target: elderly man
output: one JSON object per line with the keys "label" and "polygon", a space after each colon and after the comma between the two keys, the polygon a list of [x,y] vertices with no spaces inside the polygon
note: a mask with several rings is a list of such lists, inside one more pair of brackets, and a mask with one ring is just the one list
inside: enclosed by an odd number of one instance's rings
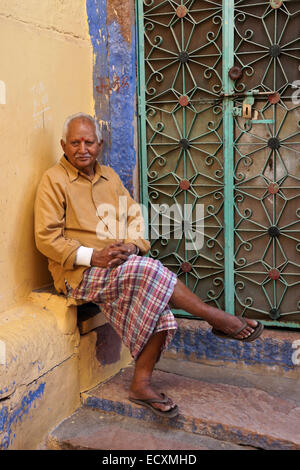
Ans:
{"label": "elderly man", "polygon": [[160,356],[172,339],[178,326],[170,309],[169,304],[207,321],[213,328],[213,332],[222,337],[251,342],[260,335],[263,328],[259,322],[239,318],[207,305],[194,294],[171,272],[158,261],[144,255],[148,252],[150,245],[142,236],[143,219],[136,204],[122,184],[118,175],[110,168],[99,164],[97,160],[100,156],[103,142],[97,122],[89,115],[79,113],[68,118],[65,123],[61,144],[64,154],[59,162],[43,174],[37,193],[35,207],[35,230],[37,247],[47,258],[56,289],[74,298],[101,304],[101,309],[129,349],[135,362],[134,374],[129,393],[129,400],[149,408],[158,415],[172,417],[178,415],[178,407],[172,400],[154,389],[151,383],[153,369]]}

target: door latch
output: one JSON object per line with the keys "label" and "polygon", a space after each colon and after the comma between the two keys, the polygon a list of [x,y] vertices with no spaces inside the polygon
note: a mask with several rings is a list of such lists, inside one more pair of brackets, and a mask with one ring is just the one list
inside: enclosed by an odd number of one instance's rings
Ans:
{"label": "door latch", "polygon": [[[260,90],[252,90],[254,91],[245,93],[246,96],[242,103],[242,107],[233,107],[232,111],[234,116],[239,116],[244,118],[249,121],[253,124],[273,124],[275,120],[269,119],[258,119],[259,114],[257,110],[253,110],[253,106],[255,101],[254,95],[259,95],[263,94],[258,91]],[[270,94],[269,92],[265,94]]]}
{"label": "door latch", "polygon": [[254,106],[254,97],[252,96],[247,96],[244,100],[242,104],[242,107],[233,107],[233,115],[236,116],[240,116],[246,119],[252,119],[252,113],[253,115],[252,108],[253,104]]}

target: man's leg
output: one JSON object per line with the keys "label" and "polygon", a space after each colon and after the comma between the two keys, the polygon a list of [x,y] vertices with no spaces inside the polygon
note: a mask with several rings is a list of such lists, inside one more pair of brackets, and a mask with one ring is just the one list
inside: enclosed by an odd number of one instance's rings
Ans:
{"label": "man's leg", "polygon": [[[151,377],[165,339],[167,331],[162,331],[152,335],[136,361],[134,374],[130,389],[129,397],[139,399],[157,399],[161,400],[161,396],[151,388]],[[167,411],[175,405],[170,399],[169,403],[165,405],[164,404],[152,403],[153,406],[163,411]]]}
{"label": "man's leg", "polygon": [[[241,324],[240,320],[236,317],[214,307],[209,306],[200,299],[193,293],[179,280],[178,280],[176,284],[172,295],[170,301],[176,309],[181,309],[208,322],[211,326],[228,334],[231,334],[238,329]],[[254,320],[245,319],[249,325],[236,336],[237,339],[245,338],[250,335],[258,323]]]}
{"label": "man's leg", "polygon": [[[201,318],[217,329],[229,334],[235,331],[240,325],[240,320],[236,317],[216,308],[209,306],[202,301],[194,294],[178,279],[172,295],[170,301],[175,308],[184,310],[193,315]],[[154,391],[151,385],[151,377],[165,339],[166,331],[161,332],[153,335],[148,342],[139,356],[136,362],[134,375],[130,390],[130,397],[138,399],[149,399],[155,398],[160,399],[161,397],[158,393]],[[258,323],[254,320],[246,320],[248,324],[235,338],[244,338],[250,335],[254,331],[253,329]],[[174,403],[170,400],[168,405],[159,404],[153,403],[153,406],[163,411],[167,411],[173,407]]]}

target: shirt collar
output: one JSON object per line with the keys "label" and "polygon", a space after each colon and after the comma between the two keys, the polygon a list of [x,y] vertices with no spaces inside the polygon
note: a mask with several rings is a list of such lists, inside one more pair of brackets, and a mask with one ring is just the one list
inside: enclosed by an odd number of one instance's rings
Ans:
{"label": "shirt collar", "polygon": [[[69,178],[71,182],[75,181],[79,176],[81,174],[83,174],[67,160],[66,154],[65,156],[64,154],[60,161],[60,164],[64,167],[68,174]],[[102,174],[101,165],[96,160],[95,167],[95,174],[98,178],[97,179],[101,177],[107,180],[108,180],[108,178]]]}

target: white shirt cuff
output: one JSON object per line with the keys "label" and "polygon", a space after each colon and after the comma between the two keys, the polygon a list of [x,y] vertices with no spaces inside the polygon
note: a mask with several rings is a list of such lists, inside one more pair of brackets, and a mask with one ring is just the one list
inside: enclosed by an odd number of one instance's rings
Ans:
{"label": "white shirt cuff", "polygon": [[93,252],[93,248],[89,248],[84,246],[80,246],[77,251],[75,260],[75,264],[78,265],[86,266],[90,267],[91,265],[91,259]]}

